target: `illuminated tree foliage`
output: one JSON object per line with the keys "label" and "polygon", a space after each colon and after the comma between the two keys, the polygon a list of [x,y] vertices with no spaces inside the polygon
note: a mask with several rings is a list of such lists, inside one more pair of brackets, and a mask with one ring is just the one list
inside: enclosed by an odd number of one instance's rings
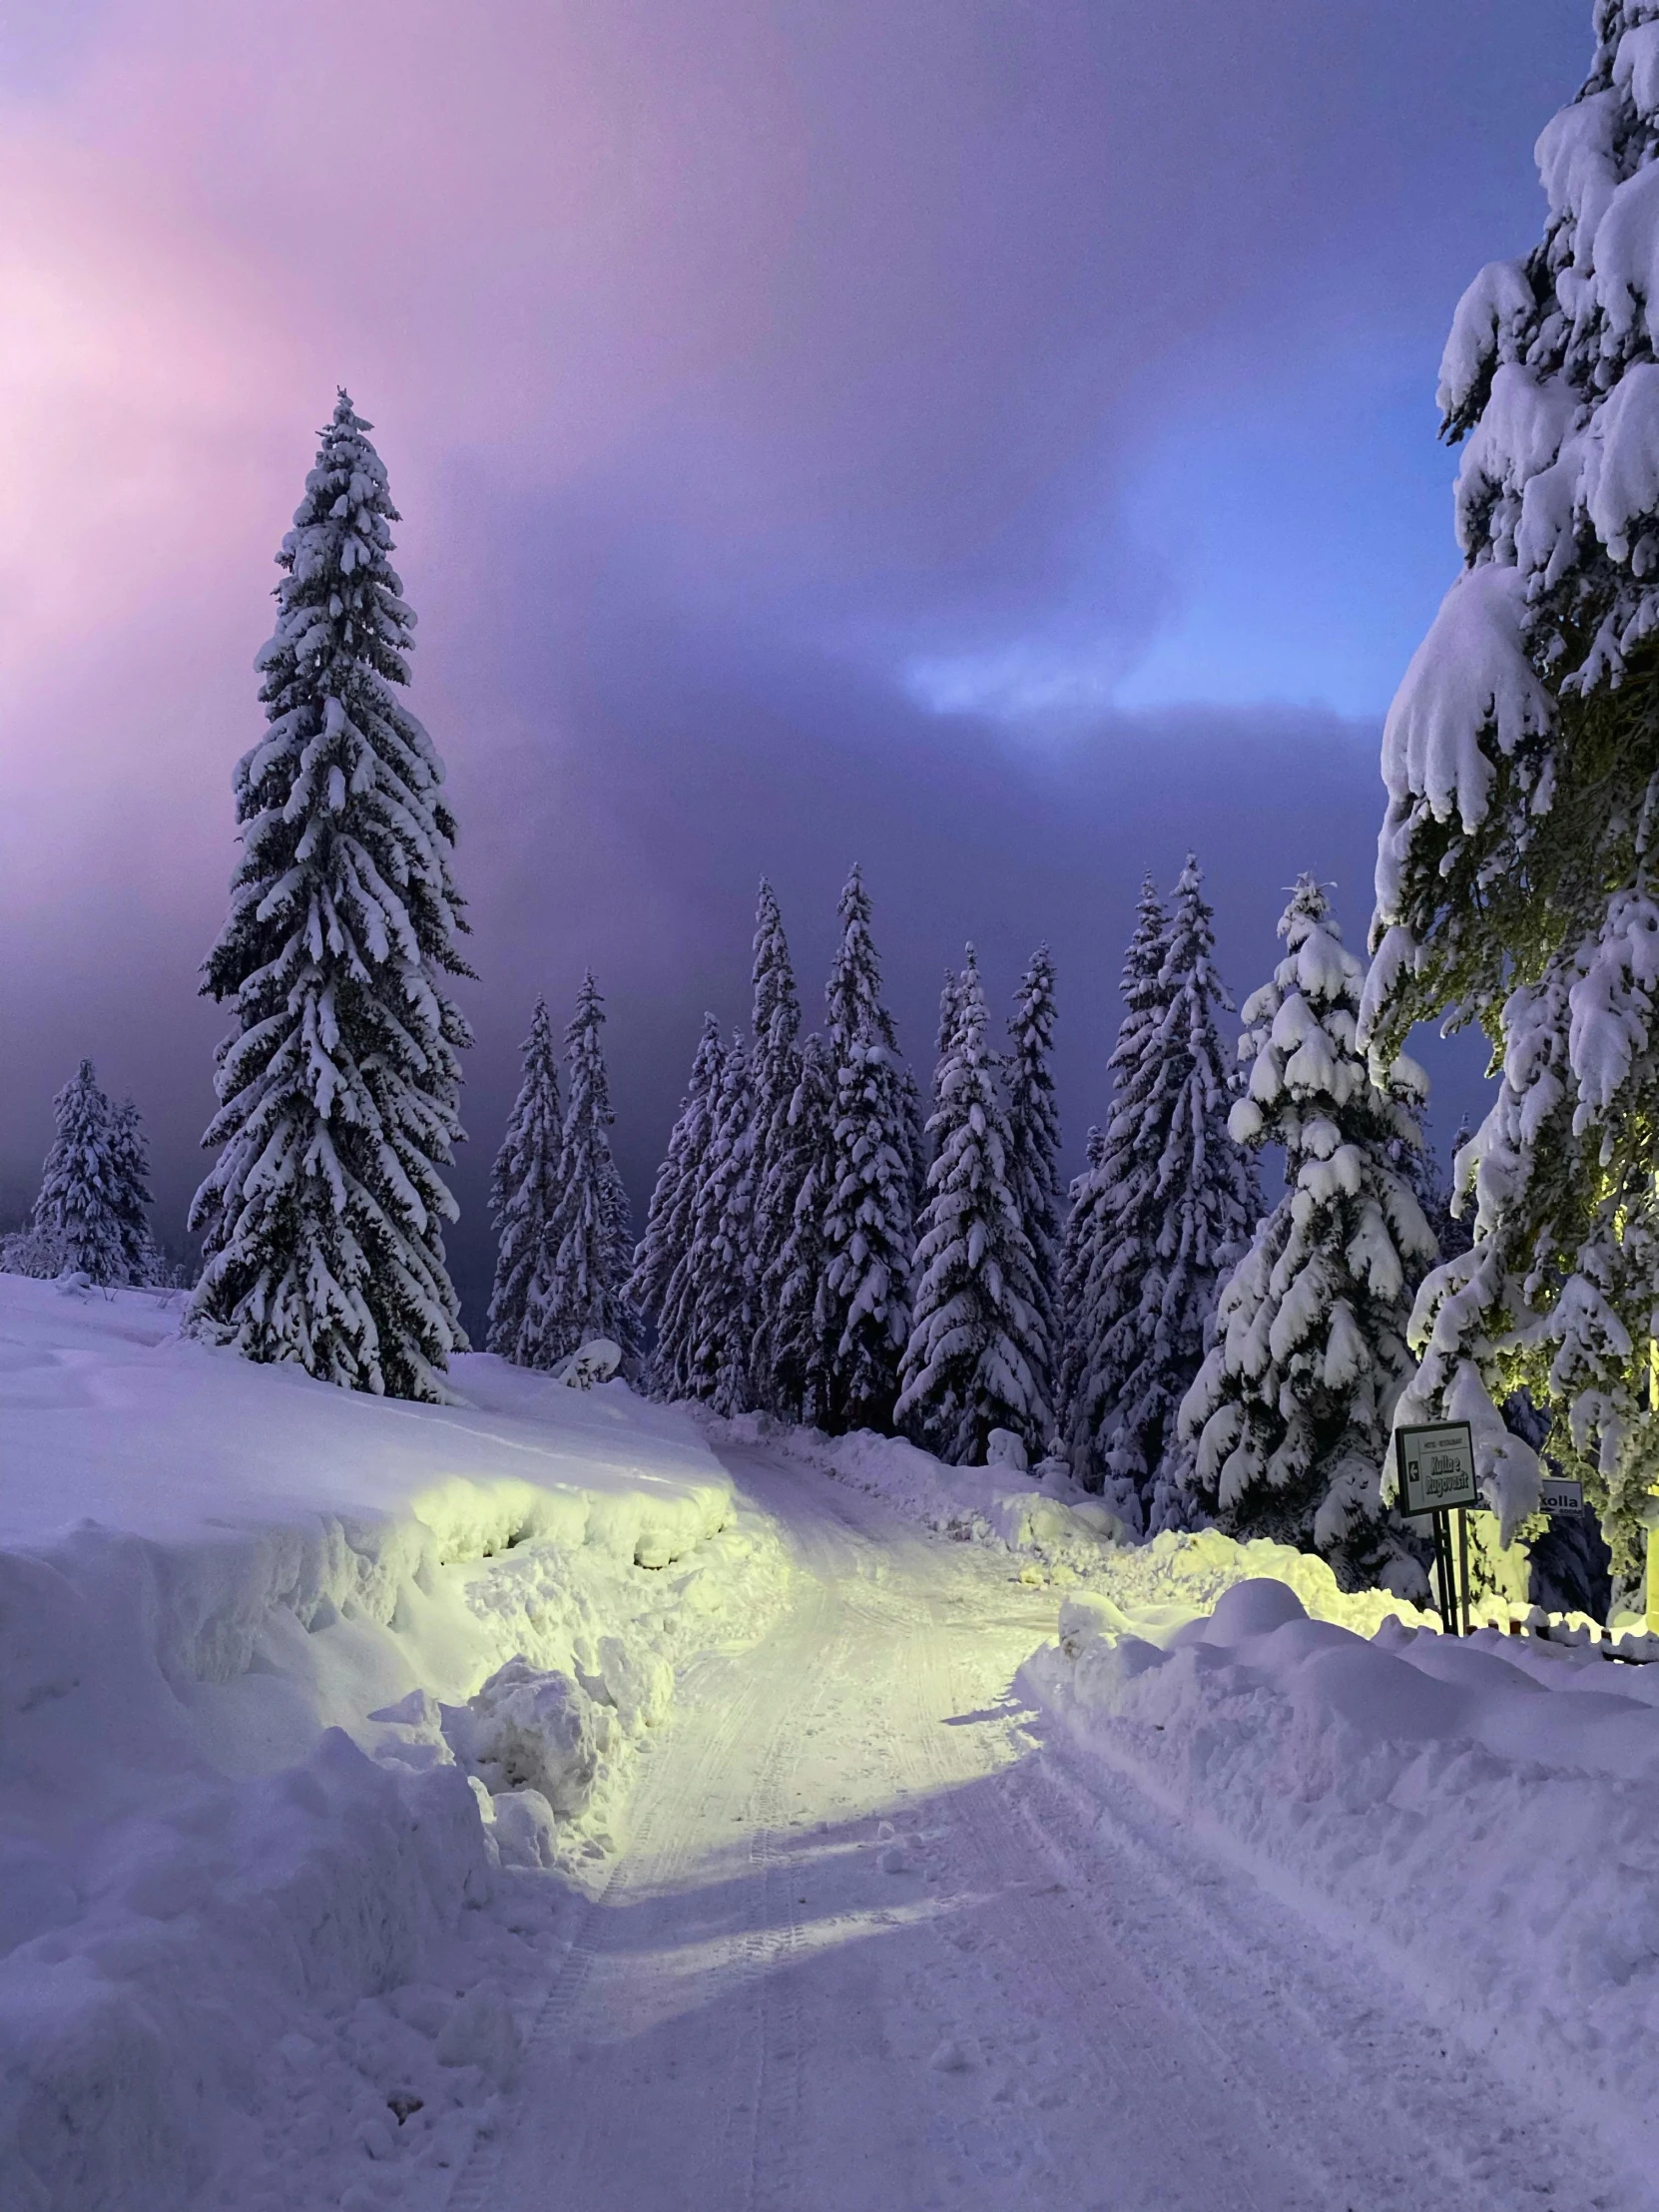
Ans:
{"label": "illuminated tree foliage", "polygon": [[1411,1326],[1421,1361],[1408,1409],[1470,1417],[1489,1497],[1512,1530],[1537,1502],[1535,1455],[1505,1429],[1494,1404],[1519,1382],[1555,1412],[1550,1446],[1587,1478],[1624,1577],[1638,1572],[1641,1504],[1659,1473],[1650,1354],[1659,1289],[1659,888],[1653,877],[1659,780],[1659,294],[1651,276],[1659,235],[1659,27],[1646,0],[1598,0],[1592,68],[1580,94],[1545,127],[1536,151],[1550,209],[1541,243],[1525,259],[1487,266],[1458,304],[1438,387],[1445,437],[1464,443],[1455,504],[1465,566],[1408,670],[1385,724],[1383,770],[1389,800],[1379,847],[1373,966],[1362,1020],[1377,1066],[1387,1064],[1415,1020],[1479,1021],[1492,1043],[1498,1098],[1456,1163],[1459,1193],[1475,1205],[1474,1244],[1425,1283]]}

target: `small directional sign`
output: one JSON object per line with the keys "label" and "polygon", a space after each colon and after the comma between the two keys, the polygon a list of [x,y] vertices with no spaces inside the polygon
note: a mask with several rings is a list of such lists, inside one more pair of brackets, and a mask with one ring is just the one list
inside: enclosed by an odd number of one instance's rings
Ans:
{"label": "small directional sign", "polygon": [[1550,1513],[1580,1512],[1583,1505],[1583,1486],[1580,1480],[1545,1474],[1540,1483],[1540,1504],[1543,1511]]}
{"label": "small directional sign", "polygon": [[1456,1507],[1478,1507],[1480,1499],[1476,1482],[1471,1433],[1466,1421],[1395,1429],[1398,1510],[1407,1515],[1425,1515]]}

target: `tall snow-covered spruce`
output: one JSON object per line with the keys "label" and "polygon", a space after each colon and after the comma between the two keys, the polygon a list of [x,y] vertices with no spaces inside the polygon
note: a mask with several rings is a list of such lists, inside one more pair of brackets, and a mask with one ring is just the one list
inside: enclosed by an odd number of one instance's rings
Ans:
{"label": "tall snow-covered spruce", "polygon": [[773,1365],[778,1318],[772,1290],[781,1282],[777,1266],[793,1231],[795,1204],[808,1166],[792,1136],[791,1117],[801,1073],[799,996],[779,905],[770,883],[763,878],[759,895],[753,959],[753,1051],[750,1072],[754,1117],[749,1169],[750,1213],[747,1264],[755,1317],[751,1336],[749,1386],[753,1403],[777,1411],[787,1410]]}
{"label": "tall snow-covered spruce", "polygon": [[688,1395],[697,1356],[698,1303],[694,1293],[698,1275],[685,1265],[693,1250],[708,1162],[719,1114],[726,1055],[715,1016],[706,1015],[694,1059],[689,1082],[650,1201],[645,1233],[637,1247],[625,1294],[637,1314],[655,1321],[657,1335],[648,1370],[653,1394],[666,1398]]}
{"label": "tall snow-covered spruce", "polygon": [[226,926],[204,965],[204,991],[236,1003],[237,1029],[219,1050],[215,1079],[220,1106],[204,1140],[220,1157],[195,1198],[191,1225],[204,1233],[205,1269],[191,1306],[190,1327],[259,1361],[292,1361],[335,1384],[404,1397],[442,1399],[447,1359],[465,1346],[440,1228],[457,1210],[441,1176],[458,1135],[459,1050],[471,1040],[443,979],[467,971],[456,942],[464,923],[449,864],[455,834],[436,749],[400,697],[414,621],[389,560],[396,511],[366,424],[342,390],[281,552],[277,627],[259,657],[269,732],[238,764],[234,785],[243,846]]}
{"label": "tall snow-covered spruce", "polygon": [[1405,1402],[1411,1413],[1469,1417],[1488,1494],[1509,1532],[1537,1504],[1537,1459],[1503,1424],[1493,1403],[1520,1382],[1555,1408],[1551,1448],[1588,1480],[1625,1582],[1639,1572],[1644,1499],[1659,1475],[1652,1347],[1659,1290],[1659,1213],[1653,1132],[1659,1124],[1659,886],[1653,878],[1659,800],[1659,29],[1650,0],[1597,0],[1591,70],[1579,94],[1546,125],[1535,150],[1549,210],[1541,244],[1526,258],[1484,268],[1459,302],[1440,370],[1443,435],[1465,442],[1455,499],[1464,567],[1408,669],[1385,724],[1382,767],[1389,800],[1380,841],[1372,966],[1362,1024],[1378,1065],[1385,1065],[1417,1019],[1478,1020],[1494,1044],[1502,1085],[1456,1172],[1476,1201],[1475,1243],[1425,1283],[1411,1326],[1422,1364]]}
{"label": "tall snow-covered spruce", "polygon": [[607,1134],[614,1121],[602,1040],[603,1002],[591,971],[586,973],[566,1036],[567,1096],[556,1176],[557,1200],[549,1239],[552,1257],[545,1283],[531,1288],[527,1316],[539,1349],[535,1365],[550,1366],[594,1339],[609,1339],[619,1347],[626,1376],[638,1373],[638,1324],[624,1289],[631,1263],[630,1210]]}
{"label": "tall snow-covered spruce", "polygon": [[156,1242],[149,1217],[153,1199],[150,1183],[149,1149],[137,1103],[130,1096],[111,1108],[109,1149],[114,1182],[113,1203],[120,1224],[123,1248],[124,1281],[133,1285],[157,1284],[166,1280],[166,1264]]}
{"label": "tall snow-covered spruce", "polygon": [[902,1363],[895,1418],[943,1458],[957,1463],[978,1462],[993,1428],[1012,1429],[1039,1455],[1053,1421],[1045,1386],[1050,1355],[1036,1301],[1036,1267],[1009,1179],[1011,1143],[995,1058],[986,1043],[987,1011],[972,947],[945,1000],[951,1027],[934,1082],[935,1110],[927,1126],[936,1147],[916,1246],[913,1320]]}
{"label": "tall snow-covered spruce", "polygon": [[95,1284],[111,1286],[145,1279],[132,1273],[124,1198],[127,1192],[112,1109],[90,1059],[83,1059],[76,1073],[54,1099],[54,1135],[43,1165],[41,1185],[30,1222],[37,1244],[54,1255],[51,1263],[86,1275]]}
{"label": "tall snow-covered spruce", "polygon": [[490,1191],[491,1218],[498,1235],[498,1251],[488,1312],[486,1346],[489,1351],[524,1367],[547,1366],[535,1328],[528,1325],[532,1308],[542,1313],[554,1249],[552,1235],[559,1194],[558,1172],[562,1123],[555,1044],[545,998],[538,997],[522,1052],[522,1078],[502,1144],[493,1164]]}
{"label": "tall snow-covered spruce", "polygon": [[835,1092],[823,1226],[824,1266],[821,1310],[829,1352],[822,1420],[832,1430],[889,1426],[898,1389],[898,1368],[909,1334],[915,1184],[919,1151],[915,1086],[899,1058],[893,1024],[882,1000],[868,894],[855,865],[842,891],[838,911],[842,931],[826,994]]}
{"label": "tall snow-covered spruce", "polygon": [[1075,1468],[1106,1486],[1118,1507],[1153,1533],[1188,1519],[1188,1448],[1177,1431],[1176,1411],[1203,1360],[1220,1281],[1247,1244],[1259,1207],[1252,1165],[1228,1135],[1228,1115],[1237,1090],[1217,1033],[1217,1011],[1231,1006],[1213,962],[1213,923],[1197,861],[1189,854],[1167,920],[1148,880],[1124,970],[1125,1015],[1111,1061],[1116,1094],[1099,1158],[1073,1196],[1084,1217],[1071,1238],[1068,1433]]}
{"label": "tall snow-covered spruce", "polygon": [[1382,1499],[1391,1409],[1412,1365],[1404,1341],[1411,1294],[1436,1248],[1396,1149],[1419,1143],[1415,1114],[1426,1084],[1412,1062],[1397,1058],[1384,1091],[1377,1086],[1356,1038],[1362,965],[1344,945],[1322,888],[1305,874],[1279,926],[1287,950],[1271,981],[1247,1001],[1241,1050],[1252,1062],[1247,1094],[1232,1107],[1232,1131],[1241,1144],[1284,1146],[1286,1190],[1221,1293],[1216,1341],[1180,1410],[1181,1427],[1196,1444],[1193,1483],[1224,1529],[1241,1536],[1266,1536],[1326,1555],[1346,1588],[1382,1582],[1405,1594],[1420,1594],[1422,1577],[1414,1545]]}
{"label": "tall snow-covered spruce", "polygon": [[670,1285],[664,1308],[685,1349],[677,1393],[705,1399],[720,1413],[733,1414],[746,1409],[756,1306],[751,1250],[752,1171],[756,1116],[748,1053],[741,1034],[735,1034],[726,1052],[696,1195],[691,1242]]}
{"label": "tall snow-covered spruce", "polygon": [[1113,1108],[1105,1127],[1091,1131],[1086,1169],[1072,1184],[1063,1244],[1061,1292],[1067,1327],[1061,1376],[1063,1425],[1074,1474],[1091,1487],[1111,1485],[1114,1501],[1137,1526],[1142,1516],[1138,1489],[1112,1479],[1104,1459],[1109,1419],[1121,1387],[1114,1333],[1129,1305],[1143,1252],[1133,1220],[1120,1227],[1120,1216],[1136,1190],[1133,1171],[1140,1132],[1137,1114],[1118,1110],[1120,1101],[1131,1103],[1142,1081],[1141,1065],[1157,1032],[1165,1004],[1160,982],[1169,919],[1149,875],[1143,878],[1135,928],[1126,951],[1119,988],[1126,1007],[1107,1067],[1113,1084]]}
{"label": "tall snow-covered spruce", "polygon": [[[1043,1399],[1053,1414],[1060,1350],[1058,1282],[1061,1194],[1057,1163],[1061,1136],[1050,1064],[1056,1023],[1055,968],[1046,944],[1035,952],[1021,981],[1009,1025],[1010,1049],[1006,1064],[1009,1187],[1031,1254],[1032,1278],[1031,1300],[1040,1326],[1047,1359],[1038,1377]],[[1027,1438],[1045,1449],[1051,1437]]]}
{"label": "tall snow-covered spruce", "polygon": [[825,1227],[832,1154],[835,1093],[833,1067],[826,1041],[815,1032],[802,1041],[798,1079],[783,1132],[776,1139],[769,1181],[794,1194],[787,1234],[766,1274],[762,1291],[770,1408],[791,1419],[821,1425],[827,1420],[830,1366],[829,1302],[825,1281]]}
{"label": "tall snow-covered spruce", "polygon": [[704,1019],[688,1083],[652,1193],[644,1233],[635,1251],[626,1293],[637,1315],[657,1322],[668,1283],[690,1238],[697,1179],[708,1140],[709,1118],[718,1092],[724,1052],[716,1019],[710,1013]]}

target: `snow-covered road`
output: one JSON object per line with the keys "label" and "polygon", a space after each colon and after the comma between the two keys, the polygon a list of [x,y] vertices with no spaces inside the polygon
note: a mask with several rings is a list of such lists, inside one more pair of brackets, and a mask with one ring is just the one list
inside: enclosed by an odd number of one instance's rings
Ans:
{"label": "snow-covered road", "polygon": [[1053,1626],[1054,1596],[1012,1581],[1006,1557],[916,1531],[872,1497],[750,1451],[723,1455],[740,1485],[787,1528],[797,1561],[795,1604],[775,1632],[741,1657],[702,1662],[641,1788],[632,1842],[564,1961],[528,2050],[510,2122],[457,2183],[455,2212],[581,2206],[583,2212],[855,2212],[1015,2206],[1357,2212],[1453,2198],[1465,2208],[1636,2206],[1652,2199],[1594,2167],[1583,2137],[1546,2113],[1516,2121],[1513,2096],[1393,1985],[1180,1832],[1128,1786],[1105,1806],[1035,1748],[1029,1716],[1009,1694],[1014,1669]]}

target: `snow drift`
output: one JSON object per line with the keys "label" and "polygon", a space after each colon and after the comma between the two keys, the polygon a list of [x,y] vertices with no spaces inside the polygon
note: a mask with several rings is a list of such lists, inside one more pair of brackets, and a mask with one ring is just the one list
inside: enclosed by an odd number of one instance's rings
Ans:
{"label": "snow drift", "polygon": [[582,1393],[483,1358],[456,1364],[460,1406],[411,1405],[359,1396],[178,1339],[176,1311],[154,1294],[96,1292],[0,1277],[0,1412],[7,1442],[0,1491],[0,2163],[8,2212],[361,2203],[440,2204],[513,2068],[518,2035],[538,2002],[568,1883],[602,1878],[624,1813],[628,1770],[668,1711],[677,1663],[759,1632],[777,1604],[784,1568],[771,1528],[747,1512],[691,1423],[612,1384]]}
{"label": "snow drift", "polygon": [[1140,1605],[1124,1590],[1080,1592],[1062,1604],[1059,1639],[1029,1661],[1020,1679],[1085,1765],[1124,1773],[1173,1815],[1245,1861],[1264,1884],[1374,1952],[1498,2060],[1521,2086],[1564,2083],[1629,2147],[1654,2099],[1651,2022],[1659,1994],[1659,1846],[1651,1816],[1659,1763],[1659,1668],[1613,1665],[1587,1646],[1566,1650],[1485,1630],[1464,1642],[1392,1618],[1368,1638],[1310,1613],[1286,1583],[1253,1579],[1225,1590],[1208,1618]]}
{"label": "snow drift", "polygon": [[865,1431],[834,1437],[750,1414],[724,1420],[701,1416],[712,1434],[739,1444],[764,1440],[770,1451],[881,1497],[904,1516],[955,1540],[982,1543],[1011,1554],[1023,1579],[1100,1588],[1144,1620],[1172,1629],[1205,1614],[1239,1582],[1271,1578],[1291,1588],[1310,1614],[1370,1636],[1387,1618],[1418,1626],[1431,1617],[1385,1590],[1343,1591],[1326,1560],[1268,1540],[1239,1541],[1216,1530],[1163,1532],[1144,1545],[1131,1542],[1122,1522],[1098,1497],[1081,1490],[1057,1460],[1044,1462],[1029,1474],[1012,1473],[1006,1466],[950,1466],[904,1440]]}

